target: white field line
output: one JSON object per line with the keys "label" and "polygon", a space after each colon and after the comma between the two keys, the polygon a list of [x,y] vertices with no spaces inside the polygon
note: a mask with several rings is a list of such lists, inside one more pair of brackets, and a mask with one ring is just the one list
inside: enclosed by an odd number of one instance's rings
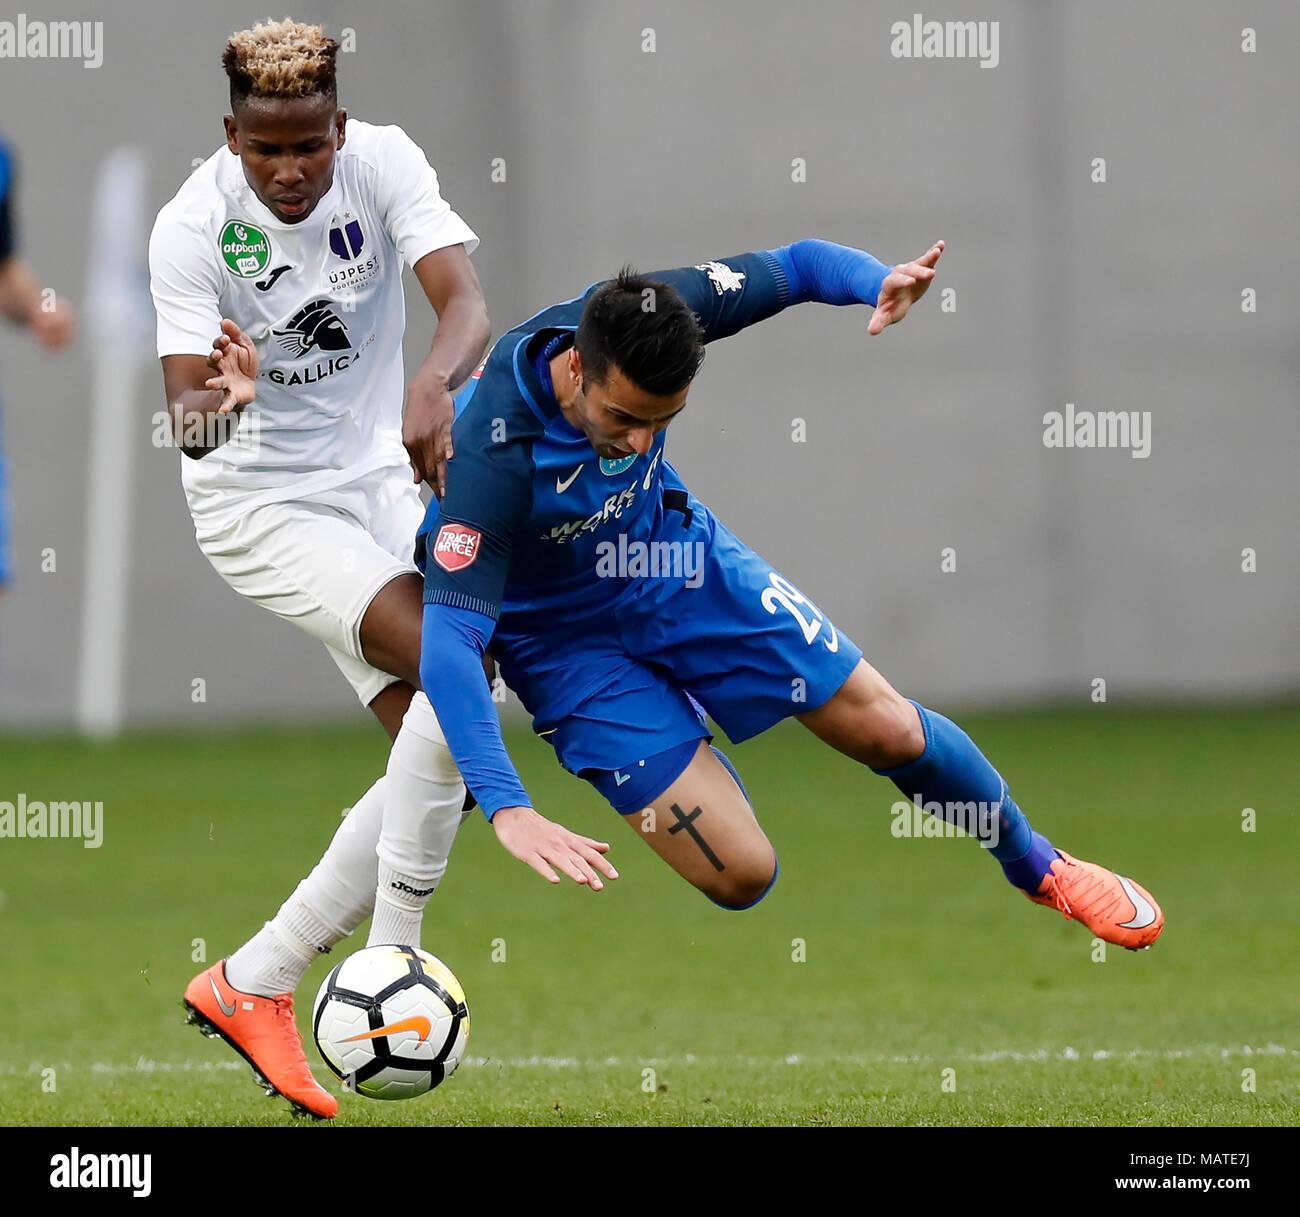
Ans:
{"label": "white field line", "polygon": [[[885,1064],[950,1065],[961,1063],[1092,1061],[1147,1061],[1268,1057],[1300,1057],[1300,1050],[1272,1043],[1262,1046],[1240,1045],[1228,1047],[1209,1045],[1180,1049],[1153,1050],[1141,1049],[1113,1051],[1101,1049],[1083,1053],[1071,1047],[1027,1052],[1004,1050],[973,1054],[915,1055],[854,1054],[815,1056],[794,1054],[781,1057],[710,1056],[652,1057],[635,1058],[612,1056],[601,1059],[553,1056],[507,1057],[467,1057],[462,1064],[475,1068],[541,1069],[591,1071],[619,1067],[718,1067],[771,1068],[779,1066],[868,1066]],[[0,1076],[39,1075],[43,1069],[111,1075],[161,1073],[209,1073],[250,1068],[243,1060],[197,1061],[159,1061],[140,1056],[134,1063],[45,1061],[24,1065],[0,1062]]]}

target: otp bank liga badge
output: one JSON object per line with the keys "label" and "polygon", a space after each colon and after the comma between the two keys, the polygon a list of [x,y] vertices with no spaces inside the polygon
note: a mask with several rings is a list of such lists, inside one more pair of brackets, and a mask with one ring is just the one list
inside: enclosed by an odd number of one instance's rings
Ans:
{"label": "otp bank liga badge", "polygon": [[227,222],[221,234],[220,245],[222,256],[228,268],[235,274],[244,278],[251,278],[261,273],[269,264],[271,257],[271,246],[268,235],[256,226],[242,220],[232,220]]}

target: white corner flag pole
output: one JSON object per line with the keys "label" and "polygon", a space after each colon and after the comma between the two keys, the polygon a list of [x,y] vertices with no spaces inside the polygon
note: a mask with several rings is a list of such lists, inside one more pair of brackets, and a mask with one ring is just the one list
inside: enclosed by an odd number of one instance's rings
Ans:
{"label": "white corner flag pole", "polygon": [[86,490],[85,571],[76,717],[80,733],[101,738],[115,735],[121,727],[129,583],[133,456],[143,430],[133,424],[142,370],[150,351],[154,316],[143,252],[147,228],[145,203],[146,161],[140,148],[125,146],[111,150],[101,166],[95,188],[91,221],[91,247],[84,313],[93,367],[88,425],[89,461]]}

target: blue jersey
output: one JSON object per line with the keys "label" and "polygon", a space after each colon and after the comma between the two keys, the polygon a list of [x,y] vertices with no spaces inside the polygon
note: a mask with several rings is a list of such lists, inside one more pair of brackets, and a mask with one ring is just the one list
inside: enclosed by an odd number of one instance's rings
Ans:
{"label": "blue jersey", "polygon": [[[11,203],[13,176],[12,162],[7,146],[0,139],[0,264],[14,255],[15,251]],[[11,565],[8,534],[8,504],[7,477],[2,435],[0,435],[0,586],[8,581]]]}
{"label": "blue jersey", "polygon": [[12,194],[13,174],[12,160],[8,149],[4,142],[0,139],[0,263],[14,255],[15,250],[11,198]]}
{"label": "blue jersey", "polygon": [[[548,308],[502,337],[458,401],[446,496],[430,504],[416,547],[425,582],[421,679],[464,780],[490,817],[503,807],[529,805],[526,793],[504,749],[496,713],[481,677],[480,658],[490,639],[504,676],[568,769],[647,799],[656,794],[613,766],[662,770],[663,756],[679,757],[708,732],[699,713],[701,706],[737,741],[793,713],[818,706],[839,688],[861,655],[812,602],[725,529],[687,490],[664,456],[666,431],[660,430],[648,453],[605,460],[563,416],[552,389],[547,356],[570,341],[595,285],[580,297]],[[796,303],[875,304],[889,269],[865,252],[812,239],[786,246],[650,275],[673,286],[697,316],[706,342],[729,336]],[[656,569],[656,553],[681,559]]]}
{"label": "blue jersey", "polygon": [[[663,456],[667,431],[659,431],[648,454],[613,460],[599,457],[589,440],[563,417],[538,357],[549,339],[575,331],[587,300],[598,284],[576,299],[547,308],[501,338],[459,401],[446,496],[429,505],[419,547],[426,575],[425,602],[475,611],[521,629],[536,621],[601,613],[645,589],[633,581],[596,577],[602,556],[616,540],[624,553],[657,542],[681,539],[683,525],[704,509],[688,495],[680,477]],[[782,310],[791,300],[785,271],[773,253],[757,252],[647,276],[674,286],[699,318],[706,343],[728,336]],[[671,587],[674,572],[670,569],[662,584]]]}

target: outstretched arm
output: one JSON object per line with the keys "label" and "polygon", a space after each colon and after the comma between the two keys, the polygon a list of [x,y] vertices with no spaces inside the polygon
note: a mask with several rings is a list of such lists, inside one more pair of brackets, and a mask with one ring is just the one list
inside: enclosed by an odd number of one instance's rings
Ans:
{"label": "outstretched arm", "polygon": [[935,266],[946,244],[941,239],[914,261],[888,267],[864,251],[816,239],[808,239],[771,251],[785,272],[792,303],[813,301],[835,305],[867,304],[875,307],[867,332],[875,336],[889,325],[902,320],[914,302],[924,294],[935,275]]}
{"label": "outstretched arm", "polygon": [[700,320],[706,343],[728,337],[797,303],[814,302],[838,305],[868,304],[875,309],[867,330],[873,335],[903,318],[912,304],[925,293],[945,244],[941,240],[914,261],[889,267],[864,251],[818,239],[806,239],[772,250],[756,251],[698,265],[650,273],[649,278],[669,283],[681,294]]}

